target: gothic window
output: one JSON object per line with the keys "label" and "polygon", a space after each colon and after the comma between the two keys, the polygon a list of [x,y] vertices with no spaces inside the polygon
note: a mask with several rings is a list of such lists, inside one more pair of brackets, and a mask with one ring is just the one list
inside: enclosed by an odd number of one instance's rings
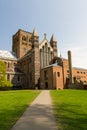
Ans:
{"label": "gothic window", "polygon": [[42,51],[43,63],[43,65],[42,65],[44,68],[44,47],[43,45]]}
{"label": "gothic window", "polygon": [[51,52],[49,47],[48,49],[48,60],[50,63],[51,59]]}
{"label": "gothic window", "polygon": [[[41,65],[42,65],[42,50],[40,49],[40,62],[41,62]],[[42,67],[42,66],[41,67]]]}
{"label": "gothic window", "polygon": [[45,53],[47,53],[47,43],[45,43]]}
{"label": "gothic window", "polygon": [[45,80],[48,80],[48,74],[46,69],[44,72],[44,76]]}
{"label": "gothic window", "polygon": [[47,55],[46,50],[46,44],[44,47],[44,68],[46,65],[46,53]]}

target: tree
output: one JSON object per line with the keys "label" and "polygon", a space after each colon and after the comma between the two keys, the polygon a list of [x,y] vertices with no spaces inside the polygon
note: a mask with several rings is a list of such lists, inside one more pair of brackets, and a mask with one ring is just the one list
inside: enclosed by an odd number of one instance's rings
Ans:
{"label": "tree", "polygon": [[6,66],[4,62],[0,61],[0,77],[4,77],[6,73]]}
{"label": "tree", "polygon": [[0,61],[0,85],[1,89],[3,87],[12,87],[12,83],[10,81],[6,80],[6,64],[4,62]]}

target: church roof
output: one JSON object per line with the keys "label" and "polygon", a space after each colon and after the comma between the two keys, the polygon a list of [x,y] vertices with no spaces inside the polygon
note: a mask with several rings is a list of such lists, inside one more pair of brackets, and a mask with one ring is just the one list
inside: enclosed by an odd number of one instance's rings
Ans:
{"label": "church roof", "polygon": [[6,50],[0,50],[0,58],[6,59],[17,60],[17,58],[14,53]]}
{"label": "church roof", "polygon": [[43,49],[42,48],[46,43],[52,52],[53,50],[53,49],[47,39],[44,38],[43,40],[39,45],[39,49]]}
{"label": "church roof", "polygon": [[60,67],[62,66],[58,65],[58,63],[54,63],[54,64],[49,65],[41,69],[43,69],[51,67]]}

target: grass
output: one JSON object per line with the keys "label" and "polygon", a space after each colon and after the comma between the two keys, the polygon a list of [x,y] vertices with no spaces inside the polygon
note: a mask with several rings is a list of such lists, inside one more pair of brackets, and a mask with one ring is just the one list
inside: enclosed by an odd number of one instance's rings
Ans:
{"label": "grass", "polygon": [[52,100],[54,105],[54,112],[57,122],[58,126],[58,130],[87,130],[87,91],[81,90],[61,90],[57,91],[53,90],[55,91],[51,91]]}
{"label": "grass", "polygon": [[0,91],[0,130],[10,130],[11,128],[23,113],[25,110],[29,105],[35,98],[40,92],[41,91],[27,90],[18,90],[14,91]]}

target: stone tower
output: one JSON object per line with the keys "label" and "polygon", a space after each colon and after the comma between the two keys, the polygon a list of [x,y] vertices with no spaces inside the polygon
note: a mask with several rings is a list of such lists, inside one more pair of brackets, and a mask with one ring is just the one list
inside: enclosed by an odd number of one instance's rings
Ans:
{"label": "stone tower", "polygon": [[35,87],[38,83],[38,81],[40,77],[40,57],[39,44],[39,36],[36,29],[33,30],[32,39],[32,55],[33,69],[33,80],[34,78],[33,83],[33,87]]}
{"label": "stone tower", "polygon": [[53,57],[57,57],[58,56],[57,47],[57,41],[54,35],[52,35],[50,42],[50,44],[53,49]]}
{"label": "stone tower", "polygon": [[24,31],[20,29],[19,29],[17,33],[13,35],[12,41],[13,39],[12,51],[16,54],[17,58],[20,58],[24,56],[28,51],[32,49],[32,43],[31,39],[32,33]]}

